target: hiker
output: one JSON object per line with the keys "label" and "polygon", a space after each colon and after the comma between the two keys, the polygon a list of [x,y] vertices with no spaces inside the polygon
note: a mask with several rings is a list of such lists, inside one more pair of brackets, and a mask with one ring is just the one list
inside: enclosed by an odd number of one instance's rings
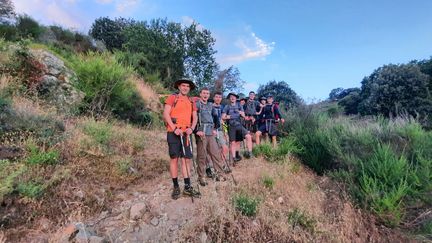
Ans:
{"label": "hiker", "polygon": [[221,104],[223,97],[222,92],[215,92],[213,99],[214,100],[213,107],[215,108],[217,115],[218,119],[220,122],[220,126],[216,128],[217,132],[216,139],[223,155],[225,159],[228,157],[228,145],[226,141],[228,140],[226,135],[227,133],[227,126],[223,119],[222,120],[222,115],[223,105]]}
{"label": "hiker", "polygon": [[222,119],[228,120],[229,127],[228,130],[231,153],[234,162],[237,162],[241,160],[241,157],[239,153],[240,149],[240,145],[243,140],[246,139],[247,147],[248,151],[245,151],[244,156],[249,159],[252,155],[252,139],[250,133],[242,126],[241,117],[245,117],[244,111],[242,106],[236,100],[240,97],[233,93],[229,93],[227,97],[229,100],[229,104],[225,106],[222,112]]}
{"label": "hiker", "polygon": [[204,178],[204,171],[206,167],[207,154],[213,163],[213,168],[215,173],[213,176],[217,181],[226,179],[221,174],[224,168],[224,164],[217,144],[216,137],[217,133],[216,129],[220,126],[216,109],[213,107],[213,103],[208,102],[210,95],[210,91],[207,87],[200,89],[200,100],[196,104],[197,108],[198,120],[197,126],[195,134],[197,146],[197,156],[198,166],[197,170],[198,174],[198,180],[201,186],[206,186],[207,184]]}
{"label": "hiker", "polygon": [[192,187],[190,178],[191,168],[191,160],[193,157],[190,138],[197,124],[197,109],[195,104],[192,99],[188,96],[188,93],[195,88],[194,82],[186,78],[177,80],[174,84],[174,87],[178,89],[178,93],[170,95],[166,100],[163,115],[166,124],[167,134],[167,140],[169,149],[170,163],[170,172],[173,183],[173,190],[171,195],[173,199],[178,199],[181,193],[178,182],[178,160],[181,159],[182,165],[182,173],[184,180],[184,186],[183,195],[196,197],[201,195]]}
{"label": "hiker", "polygon": [[[275,124],[280,121],[283,123],[284,121],[285,120],[281,118],[281,115],[278,108],[273,102],[273,97],[274,96],[271,95],[267,96],[267,102],[265,106],[262,106],[260,113],[260,125],[256,134],[256,143],[260,145],[260,137],[264,134],[268,134],[269,137],[271,137],[273,146],[275,147],[276,145],[276,136],[278,135],[278,131]],[[276,117],[278,117],[277,121]]]}
{"label": "hiker", "polygon": [[251,133],[252,137],[257,130],[256,122],[257,114],[257,113],[260,109],[260,104],[255,98],[256,95],[254,91],[250,91],[249,94],[249,98],[246,103],[244,107],[245,111],[245,115],[244,124],[245,128]]}
{"label": "hiker", "polygon": [[239,101],[240,104],[243,108],[245,111],[247,99],[245,98],[241,98]]}

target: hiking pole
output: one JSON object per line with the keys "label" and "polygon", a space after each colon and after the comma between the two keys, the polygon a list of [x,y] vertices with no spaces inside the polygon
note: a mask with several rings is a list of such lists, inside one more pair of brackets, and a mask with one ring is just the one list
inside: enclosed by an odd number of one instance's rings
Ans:
{"label": "hiking pole", "polygon": [[196,161],[195,161],[193,153],[193,146],[192,135],[189,136],[190,142],[189,140],[190,144],[190,149],[192,156],[192,162],[196,176],[197,186],[197,190],[199,194],[200,195],[201,195],[199,186],[198,177],[197,171],[198,173],[197,166]]}
{"label": "hiking pole", "polygon": [[234,177],[233,174],[233,172],[230,167],[228,161],[227,163],[226,157],[223,151],[223,147],[218,137],[216,137],[216,140],[219,146],[220,150],[221,150],[222,158],[229,171],[231,171],[231,173],[230,173],[232,178],[235,185],[237,186],[237,182]]}
{"label": "hiking pole", "polygon": [[[186,156],[185,151],[185,149],[183,139],[184,137],[182,132],[182,135],[180,135],[181,144],[182,146],[183,156]],[[186,167],[186,173],[188,178],[191,179],[189,172],[188,164],[186,160],[186,158],[183,158],[185,163],[184,163]],[[191,198],[193,204],[194,202],[194,197],[193,193],[191,193]],[[192,153],[192,157],[193,159],[193,155]],[[191,183],[192,185],[192,182]]]}

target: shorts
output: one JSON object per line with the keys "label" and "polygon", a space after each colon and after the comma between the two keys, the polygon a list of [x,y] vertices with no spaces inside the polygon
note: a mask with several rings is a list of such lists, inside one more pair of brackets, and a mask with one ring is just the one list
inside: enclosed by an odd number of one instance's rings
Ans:
{"label": "shorts", "polygon": [[167,139],[169,151],[169,155],[171,159],[178,158],[184,158],[191,159],[192,157],[191,143],[192,143],[188,136],[183,136],[184,152],[183,154],[183,150],[182,145],[180,138],[182,138],[173,133],[175,132],[167,132]]}
{"label": "shorts", "polygon": [[244,128],[241,124],[231,125],[230,123],[229,128],[228,134],[229,136],[229,141],[231,142],[235,141],[238,142],[243,141],[245,137],[249,132],[249,131]]}
{"label": "shorts", "polygon": [[252,120],[245,120],[244,122],[244,126],[246,129],[247,130],[252,133],[255,133],[257,130],[256,122],[254,122],[256,123],[252,122]]}
{"label": "shorts", "polygon": [[219,130],[217,130],[217,135],[215,137],[218,144],[218,146],[228,145],[226,141],[225,135],[223,131]]}
{"label": "shorts", "polygon": [[262,122],[264,123],[260,123],[258,130],[262,133],[267,133],[271,136],[278,136],[278,131],[276,126],[274,122]]}

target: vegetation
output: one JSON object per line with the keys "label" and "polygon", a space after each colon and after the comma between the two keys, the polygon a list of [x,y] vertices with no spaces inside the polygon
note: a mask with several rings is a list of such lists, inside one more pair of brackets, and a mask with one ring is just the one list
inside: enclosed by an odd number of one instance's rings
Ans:
{"label": "vegetation", "polygon": [[245,194],[239,194],[234,197],[234,205],[237,210],[242,214],[250,217],[255,216],[258,210],[259,201],[258,199]]}

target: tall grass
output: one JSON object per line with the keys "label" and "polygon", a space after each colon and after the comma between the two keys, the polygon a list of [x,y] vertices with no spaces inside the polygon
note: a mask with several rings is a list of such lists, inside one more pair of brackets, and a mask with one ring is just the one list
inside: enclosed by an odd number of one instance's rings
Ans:
{"label": "tall grass", "polygon": [[72,58],[71,65],[78,76],[76,87],[85,93],[85,98],[84,103],[81,109],[84,113],[89,113],[96,116],[106,116],[113,113],[118,118],[142,125],[147,124],[151,122],[151,116],[145,107],[144,101],[139,97],[134,84],[131,80],[132,69],[124,66],[117,62],[113,56],[107,53],[91,53]]}
{"label": "tall grass", "polygon": [[318,111],[310,106],[294,109],[285,114],[287,119],[283,128],[284,132],[294,137],[302,149],[298,155],[304,163],[320,174],[328,173],[347,184],[353,197],[360,204],[374,212],[384,223],[390,226],[396,226],[414,216],[407,215],[407,208],[417,208],[419,213],[432,205],[432,132],[424,130],[418,122],[409,117],[400,117],[389,119],[378,117],[363,118],[342,116],[332,117],[326,112]]}

